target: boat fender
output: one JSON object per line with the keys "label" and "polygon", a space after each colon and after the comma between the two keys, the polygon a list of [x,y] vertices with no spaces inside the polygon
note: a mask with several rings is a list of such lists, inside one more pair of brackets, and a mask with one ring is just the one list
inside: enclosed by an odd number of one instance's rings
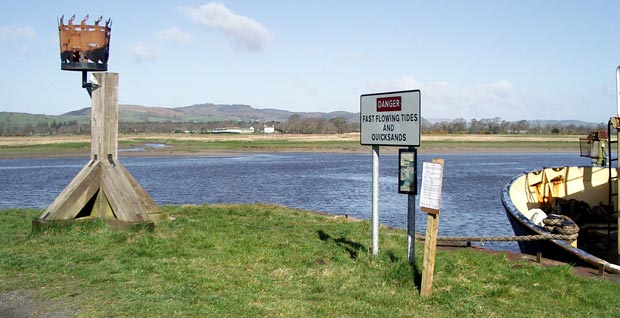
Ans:
{"label": "boat fender", "polygon": [[543,219],[547,218],[547,214],[541,209],[536,208],[534,209],[530,209],[528,212],[529,220],[531,221],[536,225],[542,227],[544,226]]}

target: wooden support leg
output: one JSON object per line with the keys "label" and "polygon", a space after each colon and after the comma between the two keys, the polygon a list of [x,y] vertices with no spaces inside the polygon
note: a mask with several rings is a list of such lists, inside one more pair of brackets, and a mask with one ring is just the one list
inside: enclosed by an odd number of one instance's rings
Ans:
{"label": "wooden support leg", "polygon": [[60,220],[75,219],[80,213],[84,207],[93,197],[98,191],[101,178],[101,165],[97,161],[84,167],[41,215],[40,219],[51,220]]}
{"label": "wooden support leg", "polygon": [[96,88],[92,92],[91,127],[91,162],[84,167],[73,180],[35,222],[64,221],[85,217],[101,218],[110,221],[115,221],[117,225],[121,223],[133,224],[138,223],[150,223],[167,220],[168,216],[159,208],[155,202],[118,160],[118,73],[93,73],[92,83],[96,83]]}

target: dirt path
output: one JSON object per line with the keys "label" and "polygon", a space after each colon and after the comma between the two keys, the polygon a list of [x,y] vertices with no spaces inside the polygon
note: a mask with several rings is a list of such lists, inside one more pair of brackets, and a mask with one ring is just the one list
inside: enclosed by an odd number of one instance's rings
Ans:
{"label": "dirt path", "polygon": [[[592,279],[603,279],[611,282],[620,283],[620,274],[616,274],[604,273],[604,276],[599,275],[598,269],[592,267],[580,266],[572,266],[574,275]],[[508,260],[515,262],[514,268],[519,267],[518,262],[537,263],[536,256],[514,252],[490,250],[477,247],[470,247],[481,253],[498,254],[505,255]],[[541,266],[548,267],[567,265],[564,263],[545,258],[541,258],[539,265]],[[461,247],[440,247],[444,249],[450,249],[459,248]]]}
{"label": "dirt path", "polygon": [[3,293],[0,293],[0,317],[5,318],[22,318],[26,317],[37,318],[62,318],[75,317],[79,312],[75,307],[74,301],[65,299],[41,300],[36,297],[27,291],[20,290]]}

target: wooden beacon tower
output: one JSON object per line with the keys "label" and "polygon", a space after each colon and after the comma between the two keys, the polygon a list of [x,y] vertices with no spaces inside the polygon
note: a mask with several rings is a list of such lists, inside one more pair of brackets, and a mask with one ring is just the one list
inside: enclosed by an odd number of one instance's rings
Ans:
{"label": "wooden beacon tower", "polygon": [[[83,71],[83,87],[87,88],[92,97],[91,120],[91,159],[41,215],[33,221],[33,228],[38,229],[46,224],[96,218],[104,219],[112,229],[116,229],[131,225],[144,223],[151,224],[168,220],[168,216],[155,202],[118,160],[118,73],[99,72],[91,74],[91,83],[86,83],[86,71],[107,71],[107,49],[109,41],[109,19],[105,28],[97,26],[87,26],[84,19],[79,27],[72,25],[72,19],[66,27],[60,19],[59,27],[61,42],[61,50],[62,70]],[[105,56],[103,60],[92,60],[82,48],[105,47],[105,54],[98,52],[99,56]],[[108,35],[104,37],[84,36],[84,32],[103,32]],[[80,43],[80,38],[89,41],[107,41],[104,43]],[[68,49],[69,53],[62,49]]]}

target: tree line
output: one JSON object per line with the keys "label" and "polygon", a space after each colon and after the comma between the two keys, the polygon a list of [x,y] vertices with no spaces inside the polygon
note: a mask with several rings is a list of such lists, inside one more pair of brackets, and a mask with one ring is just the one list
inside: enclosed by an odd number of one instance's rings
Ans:
{"label": "tree line", "polygon": [[59,121],[54,120],[50,121],[41,120],[34,124],[27,122],[23,124],[13,123],[10,121],[0,121],[0,136],[18,136],[41,135],[56,135],[79,134],[90,134],[90,122],[86,123],[77,120]]}
{"label": "tree line", "polygon": [[[350,121],[343,117],[337,117],[329,119],[317,117],[304,117],[296,114],[289,117],[287,121],[260,122],[256,121],[236,121],[232,120],[204,122],[151,122],[147,121],[139,122],[119,122],[119,132],[123,134],[166,133],[210,133],[217,129],[234,127],[244,129],[255,128],[255,132],[259,133],[263,131],[264,126],[273,126],[278,133],[297,134],[330,134],[359,132],[360,126],[359,121]],[[505,121],[498,117],[486,119],[472,119],[468,121],[462,118],[458,118],[450,121],[443,121],[432,123],[423,120],[421,129],[422,133],[435,134],[583,134],[587,135],[593,130],[606,129],[607,124],[577,125],[573,124],[563,125],[558,123],[550,124],[532,124],[526,120],[514,121]],[[90,134],[90,121],[69,120],[65,121],[46,121],[42,120],[35,124],[27,123],[21,125],[7,121],[0,121],[0,136],[52,135],[77,134]]]}
{"label": "tree line", "polygon": [[472,119],[468,122],[462,118],[458,118],[451,121],[442,121],[432,124],[428,123],[422,127],[422,132],[437,134],[585,134],[589,134],[592,130],[607,129],[607,123],[591,124],[581,124],[583,125],[554,123],[546,124],[538,123],[532,124],[526,120],[513,121],[511,122],[503,120],[498,117],[487,119]]}

